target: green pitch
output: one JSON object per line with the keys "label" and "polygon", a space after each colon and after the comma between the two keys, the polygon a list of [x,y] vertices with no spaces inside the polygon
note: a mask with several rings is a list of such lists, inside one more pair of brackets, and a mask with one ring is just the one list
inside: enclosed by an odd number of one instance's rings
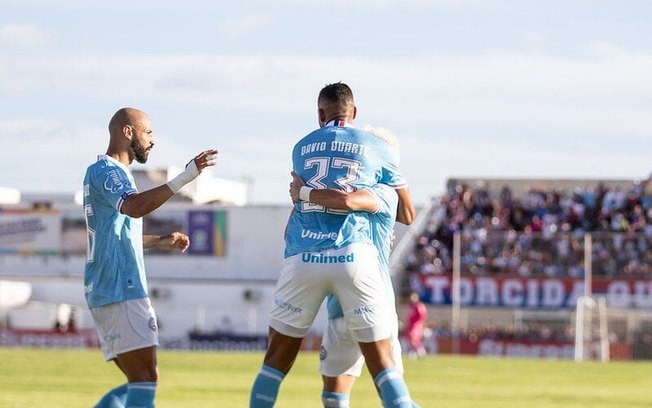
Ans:
{"label": "green pitch", "polygon": [[[533,407],[596,408],[611,407],[615,408],[652,406],[652,362],[581,363],[524,359],[433,356],[423,360],[406,360],[406,379],[414,399],[423,407],[514,408]],[[113,364],[102,362],[100,350],[38,349],[0,348],[0,408],[89,408],[109,389],[124,381]],[[262,353],[222,353],[161,351],[159,357],[161,375],[157,398],[157,408],[173,408],[247,407],[249,389],[262,361]],[[277,406],[281,408],[320,408],[320,378],[318,374],[318,354],[303,352],[282,386]],[[370,376],[365,372],[354,388],[351,405],[356,408],[380,407]]]}

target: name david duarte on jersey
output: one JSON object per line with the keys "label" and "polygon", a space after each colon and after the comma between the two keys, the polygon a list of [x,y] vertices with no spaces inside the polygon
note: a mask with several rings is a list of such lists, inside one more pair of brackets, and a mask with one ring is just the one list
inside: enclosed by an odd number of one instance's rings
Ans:
{"label": "name david duarte on jersey", "polygon": [[314,142],[303,145],[300,148],[300,155],[303,156],[307,154],[325,151],[328,151],[342,153],[347,153],[369,157],[372,149],[366,145],[351,142],[339,141],[334,140],[329,142],[324,141],[318,142]]}

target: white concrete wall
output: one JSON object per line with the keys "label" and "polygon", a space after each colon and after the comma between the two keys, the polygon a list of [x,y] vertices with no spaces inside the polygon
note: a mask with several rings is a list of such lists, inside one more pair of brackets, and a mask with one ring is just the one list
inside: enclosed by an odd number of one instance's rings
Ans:
{"label": "white concrete wall", "polygon": [[[268,313],[272,304],[272,298],[275,282],[194,281],[190,282],[153,278],[148,281],[152,303],[159,319],[161,340],[167,341],[185,338],[191,330],[198,328],[205,332],[210,332],[223,327],[224,318],[228,318],[235,333],[242,334],[266,334],[268,325]],[[47,302],[50,307],[29,305],[13,312],[14,319],[20,317],[20,326],[25,328],[24,317],[34,323],[29,328],[51,329],[53,325],[52,311],[56,309],[56,304],[69,304],[75,308],[76,323],[78,328],[94,328],[93,322],[83,296],[83,286],[81,277],[70,278],[54,277],[43,278],[33,277],[26,277],[23,281],[31,282],[32,288],[31,302]],[[322,309],[315,323],[313,331],[320,333],[325,323],[325,313]],[[245,296],[247,291],[255,296]]]}
{"label": "white concrete wall", "polygon": [[[254,207],[206,207],[228,210],[227,223],[226,256],[172,255],[146,254],[146,263],[147,273],[150,278],[201,279],[261,280],[266,281],[275,280],[282,264],[284,247],[283,234],[286,222],[291,210],[290,206],[259,206]],[[8,276],[14,277],[31,276],[83,276],[84,256],[35,256],[12,254],[4,254],[0,253],[0,278]],[[164,209],[176,210],[181,208],[190,209],[185,204],[184,207],[168,206]],[[192,209],[200,209],[205,207],[192,207]]]}
{"label": "white concrete wall", "polygon": [[[160,319],[162,339],[172,339],[184,336],[198,324],[208,331],[219,327],[224,317],[228,318],[237,332],[244,334],[267,334],[267,315],[272,302],[273,289],[282,265],[284,248],[283,233],[291,210],[289,206],[202,207],[228,210],[226,256],[165,255],[145,254],[149,287],[153,303]],[[77,323],[80,328],[93,327],[92,320],[87,310],[83,292],[83,273],[85,260],[83,256],[41,256],[0,253],[0,279],[30,282],[32,286],[31,300],[76,306]],[[165,205],[161,210],[177,211],[191,208],[186,204]],[[325,319],[323,309],[314,327],[316,332],[321,332]],[[246,290],[254,291],[260,296],[256,301],[246,300],[243,294]],[[396,226],[397,241],[407,229],[403,226]],[[46,307],[43,312],[44,321],[51,321]]]}
{"label": "white concrete wall", "polygon": [[[227,245],[225,257],[181,255],[173,256],[146,254],[146,265],[150,292],[161,323],[161,336],[171,338],[184,336],[198,324],[203,325],[205,330],[212,330],[219,326],[225,316],[229,318],[237,332],[248,334],[265,334],[267,330],[267,316],[275,283],[282,265],[284,248],[283,235],[286,222],[291,210],[291,206],[247,206],[243,207],[214,207],[228,210]],[[30,282],[32,286],[31,300],[58,303],[67,303],[77,307],[78,327],[93,327],[92,320],[86,310],[82,280],[85,260],[83,256],[33,256],[13,254],[0,254],[0,279],[5,279]],[[247,290],[253,290],[261,296],[255,303],[246,299],[243,294]],[[184,207],[177,205],[165,209],[177,210]],[[319,322],[315,326],[319,332],[321,326]],[[318,320],[323,321],[322,312]]]}

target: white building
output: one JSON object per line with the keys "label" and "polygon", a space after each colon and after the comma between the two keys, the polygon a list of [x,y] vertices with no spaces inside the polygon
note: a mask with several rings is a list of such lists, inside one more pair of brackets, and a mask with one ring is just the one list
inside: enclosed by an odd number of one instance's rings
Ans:
{"label": "white building", "polygon": [[[265,335],[267,331],[267,317],[277,276],[282,266],[284,245],[283,232],[292,206],[246,206],[247,187],[244,183],[203,177],[181,190],[182,194],[144,218],[145,233],[164,234],[176,230],[185,231],[191,238],[191,247],[186,254],[145,252],[150,295],[160,321],[161,337],[164,342],[185,338],[192,329],[207,332],[216,330],[228,322],[236,333]],[[6,292],[0,291],[0,321],[14,328],[50,328],[74,311],[77,328],[89,328],[93,325],[83,295],[83,276],[86,248],[86,229],[79,197],[36,195],[23,195],[21,203],[0,206],[0,288],[7,288],[19,281],[28,294],[3,306],[3,299],[8,300]],[[162,183],[174,175],[173,171],[136,172],[137,184],[141,191]],[[318,332],[324,325],[318,322],[315,327]],[[318,321],[324,322],[323,312]]]}

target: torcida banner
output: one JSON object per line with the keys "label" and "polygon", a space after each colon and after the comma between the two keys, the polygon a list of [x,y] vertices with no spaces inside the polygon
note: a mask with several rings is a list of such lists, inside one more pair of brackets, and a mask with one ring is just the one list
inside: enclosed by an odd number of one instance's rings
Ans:
{"label": "torcida banner", "polygon": [[[556,309],[575,308],[578,297],[585,294],[584,280],[569,278],[531,278],[509,277],[461,277],[460,282],[460,305],[467,307],[496,307],[544,309]],[[652,281],[647,280],[593,278],[592,283],[592,295],[605,296],[608,307],[623,308],[652,309]],[[421,276],[422,300],[433,305],[452,305],[452,276]]]}

